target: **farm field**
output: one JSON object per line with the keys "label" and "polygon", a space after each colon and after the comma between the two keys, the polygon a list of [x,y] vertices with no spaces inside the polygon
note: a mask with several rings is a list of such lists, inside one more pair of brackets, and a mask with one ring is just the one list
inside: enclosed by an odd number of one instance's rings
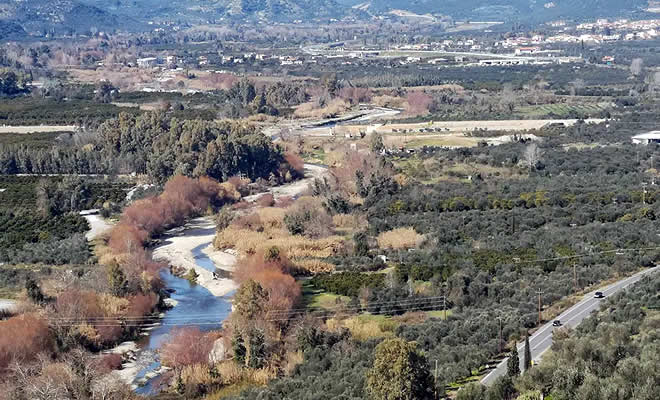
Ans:
{"label": "farm field", "polygon": [[528,106],[520,107],[516,113],[522,117],[532,117],[555,116],[561,117],[582,116],[586,116],[595,117],[599,116],[604,112],[606,112],[612,108],[611,103],[605,102],[598,102],[600,103],[580,104],[549,104]]}
{"label": "farm field", "polygon": [[[563,124],[567,126],[571,126],[577,123],[578,119],[552,119],[524,120],[502,120],[480,121],[433,121],[426,123],[420,123],[373,125],[368,127],[357,125],[343,125],[340,129],[355,133],[365,129],[368,133],[374,132],[386,135],[426,132],[431,133],[445,132],[450,133],[468,133],[478,131],[524,131],[528,130],[539,129],[551,124]],[[586,123],[600,123],[606,121],[603,119],[587,119]]]}
{"label": "farm field", "polygon": [[422,137],[419,135],[412,135],[408,136],[386,136],[383,141],[387,147],[396,147],[419,148],[426,146],[429,147],[476,147],[483,139],[474,137],[470,137],[459,135],[426,135]]}

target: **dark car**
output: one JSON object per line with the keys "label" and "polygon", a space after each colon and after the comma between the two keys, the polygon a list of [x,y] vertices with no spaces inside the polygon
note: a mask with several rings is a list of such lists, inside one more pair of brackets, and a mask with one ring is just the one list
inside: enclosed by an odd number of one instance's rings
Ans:
{"label": "dark car", "polygon": [[559,327],[563,325],[562,324],[560,320],[556,320],[551,324],[555,327]]}
{"label": "dark car", "polygon": [[605,297],[603,293],[599,291],[594,293],[594,298],[596,298],[600,299]]}

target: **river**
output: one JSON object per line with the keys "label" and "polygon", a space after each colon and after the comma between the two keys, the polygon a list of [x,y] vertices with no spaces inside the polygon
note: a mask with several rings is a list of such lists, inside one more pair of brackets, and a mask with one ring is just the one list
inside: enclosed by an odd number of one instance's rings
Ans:
{"label": "river", "polygon": [[[144,395],[157,393],[160,389],[159,377],[163,371],[159,358],[158,351],[174,328],[185,326],[196,326],[205,331],[219,329],[231,311],[231,299],[236,287],[234,282],[229,279],[213,279],[211,274],[216,268],[231,271],[236,261],[236,257],[226,252],[205,252],[206,248],[211,245],[216,231],[215,224],[210,218],[198,218],[188,222],[182,230],[173,231],[163,237],[163,241],[153,252],[154,258],[165,260],[170,264],[187,268],[195,267],[199,275],[198,281],[202,284],[191,285],[187,280],[174,276],[167,270],[161,271],[161,276],[167,289],[173,290],[171,297],[175,306],[165,312],[160,324],[148,331],[148,335],[138,342],[137,359],[124,371],[128,381],[137,386],[136,392]],[[327,168],[323,166],[305,164],[305,171],[307,178],[274,188],[269,191],[277,198],[284,196],[296,196],[305,191],[313,179],[322,177]],[[259,195],[245,197],[244,201],[254,201]]]}
{"label": "river", "polygon": [[[169,334],[177,327],[197,327],[203,331],[216,330],[220,328],[223,322],[229,315],[231,311],[231,299],[233,292],[225,296],[217,297],[201,285],[191,284],[188,280],[174,276],[165,268],[160,274],[166,287],[173,291],[171,299],[175,301],[174,307],[166,311],[160,325],[153,329],[138,345],[140,349],[137,356],[139,365],[144,365],[135,378],[134,383],[141,383],[135,391],[139,394],[147,395],[158,392],[159,372],[161,366],[158,351],[167,339]],[[213,262],[202,250],[211,243],[207,243],[197,247],[192,250],[196,265],[214,273],[216,267]],[[145,384],[145,375],[149,377]]]}

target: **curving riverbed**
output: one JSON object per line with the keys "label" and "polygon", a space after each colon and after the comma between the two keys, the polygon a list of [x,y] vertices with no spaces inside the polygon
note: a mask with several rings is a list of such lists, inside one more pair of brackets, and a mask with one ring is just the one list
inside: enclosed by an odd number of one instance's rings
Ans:
{"label": "curving riverbed", "polygon": [[[165,312],[160,325],[151,330],[148,335],[139,345],[137,364],[144,366],[135,376],[134,383],[139,385],[135,391],[140,394],[151,394],[157,391],[158,376],[162,371],[158,351],[167,339],[172,330],[178,327],[198,327],[201,331],[218,330],[231,311],[231,299],[233,291],[226,295],[218,297],[201,285],[193,284],[186,280],[173,275],[167,270],[163,270],[160,275],[166,287],[173,292],[171,296],[174,306],[169,310]],[[215,263],[202,251],[211,243],[207,243],[196,247],[191,251],[198,267],[211,271],[215,271]]]}
{"label": "curving riverbed", "polygon": [[[165,312],[160,323],[145,333],[145,337],[137,343],[125,343],[118,347],[115,352],[135,351],[135,358],[117,372],[124,381],[133,385],[138,394],[152,394],[159,391],[160,376],[165,370],[160,363],[158,351],[175,327],[196,326],[205,331],[219,329],[231,311],[231,297],[238,286],[230,279],[224,279],[214,275],[216,269],[232,272],[236,261],[236,254],[230,251],[222,251],[214,250],[212,244],[216,231],[215,223],[209,218],[197,218],[188,222],[184,227],[171,230],[163,236],[161,244],[153,250],[153,259],[165,261],[169,264],[189,270],[194,268],[198,275],[197,284],[192,286],[187,280],[174,276],[166,269],[160,273],[166,288],[173,291],[168,301],[173,307]],[[277,198],[283,196],[296,196],[305,191],[312,180],[321,177],[326,171],[326,167],[305,164],[306,179],[271,189],[271,193]],[[245,201],[252,201],[260,195],[245,197]]]}

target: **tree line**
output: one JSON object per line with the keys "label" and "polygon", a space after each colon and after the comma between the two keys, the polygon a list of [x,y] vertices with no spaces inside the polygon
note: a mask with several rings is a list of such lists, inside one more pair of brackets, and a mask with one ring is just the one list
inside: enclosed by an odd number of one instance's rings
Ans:
{"label": "tree line", "polygon": [[0,171],[4,174],[100,174],[131,173],[146,174],[158,182],[163,182],[173,175],[207,176],[224,181],[234,175],[243,174],[253,180],[261,178],[275,183],[293,178],[294,171],[289,170],[279,149],[272,145],[270,139],[259,133],[253,125],[231,121],[213,122],[198,120],[179,120],[160,113],[150,113],[138,116],[122,113],[118,118],[109,120],[100,126],[97,133],[91,134],[80,133],[73,140],[80,144],[72,146],[54,146],[48,149],[34,149],[24,146],[1,146],[0,151]]}

